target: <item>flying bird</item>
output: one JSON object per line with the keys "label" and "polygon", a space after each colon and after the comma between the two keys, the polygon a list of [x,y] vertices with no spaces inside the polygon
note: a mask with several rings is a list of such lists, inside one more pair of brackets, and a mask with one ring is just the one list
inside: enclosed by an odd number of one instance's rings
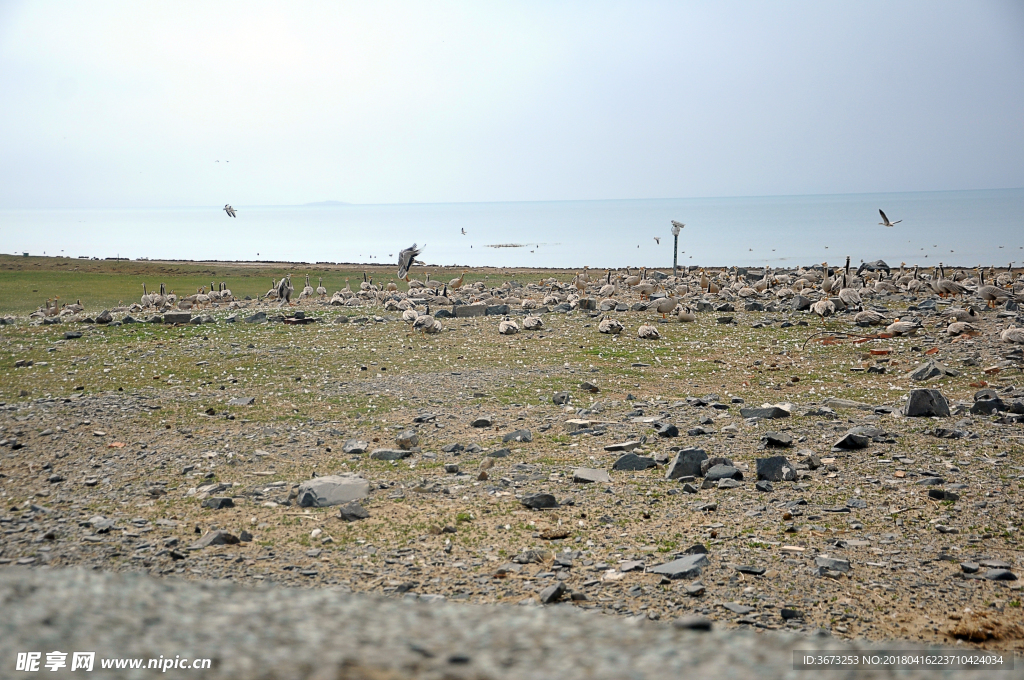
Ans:
{"label": "flying bird", "polygon": [[226,204],[223,209],[227,214],[229,216],[233,218],[236,217],[236,212],[234,208],[230,204]]}
{"label": "flying bird", "polygon": [[410,248],[404,249],[399,253],[398,262],[399,269],[398,272],[398,277],[408,281],[408,273],[410,268],[416,261],[414,258],[422,252],[422,248],[417,249],[417,244],[414,243]]}
{"label": "flying bird", "polygon": [[654,236],[656,237],[653,237],[657,244],[660,245],[660,237]]}
{"label": "flying bird", "polygon": [[466,232],[464,228],[462,228],[461,231],[462,235],[466,235]]}
{"label": "flying bird", "polygon": [[890,222],[890,221],[885,214],[880,208],[879,212],[882,218],[883,222],[878,224],[887,227],[892,227],[903,221],[898,219],[896,222]]}

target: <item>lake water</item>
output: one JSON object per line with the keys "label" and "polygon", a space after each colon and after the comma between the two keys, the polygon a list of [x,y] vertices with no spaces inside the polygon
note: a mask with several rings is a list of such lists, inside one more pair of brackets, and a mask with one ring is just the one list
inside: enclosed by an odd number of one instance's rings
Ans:
{"label": "lake water", "polygon": [[[239,217],[231,219],[218,206],[162,209],[69,209],[0,210],[0,252],[79,256],[206,260],[264,260],[318,262],[395,262],[399,250],[415,242],[426,247],[420,259],[435,265],[569,267],[672,267],[671,219],[687,224],[680,236],[680,265],[799,266],[827,261],[840,265],[848,254],[854,261],[884,259],[890,264],[933,265],[1024,264],[1024,189],[1000,190],[764,197],[437,204],[266,206],[235,205]],[[893,220],[903,220],[895,228],[880,227],[879,207]]]}

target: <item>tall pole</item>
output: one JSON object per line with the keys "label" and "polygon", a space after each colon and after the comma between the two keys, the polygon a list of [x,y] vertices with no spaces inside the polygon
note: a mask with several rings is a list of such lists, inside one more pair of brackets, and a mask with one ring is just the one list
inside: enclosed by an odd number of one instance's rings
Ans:
{"label": "tall pole", "polygon": [[673,273],[673,276],[676,276],[678,272],[678,237],[681,230],[685,225],[672,219],[671,223],[672,225],[671,231],[674,237]]}
{"label": "tall pole", "polygon": [[678,254],[678,233],[674,233],[674,245],[673,268],[673,276],[677,275],[678,266],[677,262]]}

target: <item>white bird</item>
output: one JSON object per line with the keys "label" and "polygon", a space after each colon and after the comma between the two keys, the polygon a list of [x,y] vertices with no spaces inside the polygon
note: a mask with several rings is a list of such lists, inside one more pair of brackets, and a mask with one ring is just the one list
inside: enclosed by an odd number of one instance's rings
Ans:
{"label": "white bird", "polygon": [[520,330],[517,323],[506,316],[499,324],[498,330],[501,335],[510,335],[517,334]]}
{"label": "white bird", "polygon": [[532,315],[524,318],[523,327],[527,330],[539,330],[543,328],[543,321],[541,317]]}
{"label": "white bird", "polygon": [[1024,344],[1024,329],[1012,326],[1001,332],[1000,337],[1003,342],[1018,344]]}
{"label": "white bird", "polygon": [[233,218],[236,217],[236,212],[234,208],[230,204],[226,204],[223,209],[227,214],[229,216]]}
{"label": "white bird", "polygon": [[430,314],[429,306],[427,306],[425,314],[418,315],[413,324],[412,329],[420,331],[426,334],[434,334],[439,333],[442,329],[441,323],[435,319]]}
{"label": "white bird", "polygon": [[643,324],[638,329],[638,337],[641,339],[660,339],[660,334],[655,326],[647,324]]}
{"label": "white bird", "polygon": [[606,318],[601,320],[598,327],[599,332],[606,334],[610,334],[617,335],[625,328],[618,320],[610,318]]}
{"label": "white bird", "polygon": [[834,303],[828,299],[822,299],[812,304],[810,310],[821,317],[823,321],[825,317],[831,316],[835,314],[836,310]]}
{"label": "white bird", "polygon": [[678,299],[674,297],[665,297],[667,298],[662,298],[655,301],[655,309],[657,312],[662,314],[663,320],[667,314],[673,311],[678,303]]}
{"label": "white bird", "polygon": [[322,284],[322,277],[318,277],[318,286],[316,290],[317,295],[321,297],[326,296],[327,290]]}
{"label": "white bird", "polygon": [[286,303],[291,304],[290,301],[291,295],[294,291],[294,288],[290,280],[290,274],[288,274],[278,282],[276,291],[279,302],[278,307],[282,307]]}
{"label": "white bird", "polygon": [[903,221],[898,219],[896,222],[890,222],[884,212],[880,208],[879,211],[883,221],[877,224],[887,227],[892,227]]}
{"label": "white bird", "polygon": [[399,268],[398,273],[398,278],[408,281],[408,271],[415,262],[415,257],[421,253],[424,248],[418,248],[415,242],[411,247],[404,249],[399,253],[398,264]]}

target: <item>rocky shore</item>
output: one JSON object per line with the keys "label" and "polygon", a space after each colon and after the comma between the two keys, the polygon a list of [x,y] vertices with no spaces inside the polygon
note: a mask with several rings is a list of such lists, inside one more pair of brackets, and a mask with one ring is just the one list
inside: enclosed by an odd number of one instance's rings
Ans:
{"label": "rocky shore", "polygon": [[[903,294],[878,295],[870,304],[893,318],[912,315],[922,323],[913,335],[882,334],[853,324],[853,311],[823,323],[792,301],[737,305],[694,294],[695,323],[666,320],[624,293],[621,312],[555,301],[538,330],[500,335],[500,320],[530,314],[526,287],[508,310],[443,318],[444,332],[429,337],[413,332],[392,310],[307,304],[303,323],[273,323],[273,309],[251,323],[224,321],[239,310],[214,310],[206,324],[9,325],[0,330],[2,404],[0,410],[0,566],[41,570],[75,567],[202,581],[373,593],[407,601],[571,607],[596,620],[670,622],[698,617],[721,629],[775,630],[798,635],[1016,650],[1024,641],[1018,508],[1024,473],[1024,390],[1020,385],[1020,349],[999,339],[1016,311],[980,311],[972,334],[947,334],[946,303]],[[627,328],[618,336],[597,332],[600,320],[614,317]],[[637,338],[641,322],[659,330],[657,341]],[[259,316],[254,302],[242,315]]]}

